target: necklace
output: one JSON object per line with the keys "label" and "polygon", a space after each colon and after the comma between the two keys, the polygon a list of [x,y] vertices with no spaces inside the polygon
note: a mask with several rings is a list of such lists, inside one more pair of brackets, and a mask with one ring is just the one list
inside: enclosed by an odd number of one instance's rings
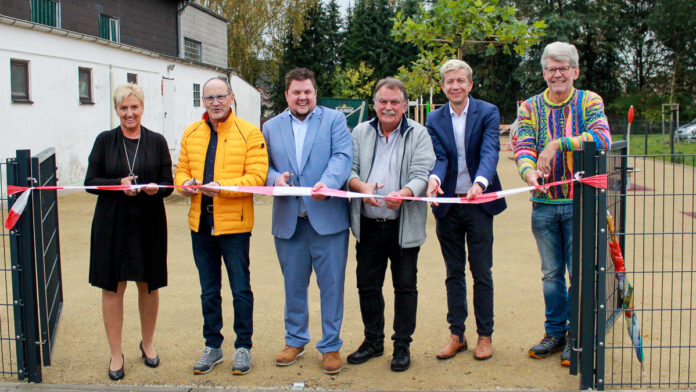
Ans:
{"label": "necklace", "polygon": [[139,144],[141,139],[139,136],[138,141],[136,147],[132,164],[131,163],[129,159],[125,143],[125,136],[122,141],[123,142],[124,154],[126,158],[129,171],[128,176],[132,178],[131,179],[133,184],[137,184],[136,180],[135,179],[134,168],[137,157],[137,155],[139,148]]}

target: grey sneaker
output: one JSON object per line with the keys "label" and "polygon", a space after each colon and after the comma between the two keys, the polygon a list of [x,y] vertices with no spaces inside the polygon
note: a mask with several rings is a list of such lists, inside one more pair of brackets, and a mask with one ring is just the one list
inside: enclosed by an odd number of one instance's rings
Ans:
{"label": "grey sneaker", "polygon": [[249,350],[245,348],[239,348],[236,352],[233,369],[233,375],[243,375],[249,373],[251,369],[251,360],[252,362],[251,354]]}
{"label": "grey sneaker", "polygon": [[193,368],[194,374],[204,374],[210,372],[216,364],[221,363],[224,359],[222,349],[220,348],[217,349],[206,346],[202,355]]}

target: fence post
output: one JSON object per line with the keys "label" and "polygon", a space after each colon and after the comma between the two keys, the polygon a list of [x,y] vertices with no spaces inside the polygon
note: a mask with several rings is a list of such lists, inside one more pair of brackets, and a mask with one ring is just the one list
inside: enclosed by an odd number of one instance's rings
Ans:
{"label": "fence post", "polygon": [[[571,349],[571,358],[570,375],[577,375],[579,368],[579,352],[580,309],[580,297],[579,293],[580,287],[580,257],[582,246],[582,199],[580,189],[580,184],[574,184],[573,211],[573,229],[571,269],[570,277],[571,285],[570,299],[571,303],[570,338],[569,346]],[[577,150],[573,152],[573,163],[575,171],[583,169],[583,150]]]}
{"label": "fence post", "polygon": [[[24,212],[11,232],[10,242],[13,274],[13,289],[15,300],[15,329],[17,341],[18,371],[20,380],[26,377],[31,382],[42,382],[42,376],[36,289],[34,254],[32,227],[33,221],[28,216],[33,202],[29,201]],[[8,184],[19,186],[31,186],[31,158],[29,150],[16,150],[16,159],[12,164],[15,170],[8,170]],[[13,204],[16,197],[11,199]]]}
{"label": "fence post", "polygon": [[[582,239],[580,257],[580,316],[580,348],[581,352],[580,359],[580,389],[590,389],[594,387],[595,376],[594,357],[595,321],[595,271],[596,222],[597,210],[594,188],[588,185],[580,184],[575,184],[582,195]],[[583,176],[588,177],[596,174],[596,164],[595,160],[596,146],[592,143],[585,143],[583,151]]]}
{"label": "fence post", "polygon": [[[594,273],[596,277],[596,331],[594,344],[596,353],[595,364],[595,386],[597,390],[604,390],[605,351],[606,331],[606,298],[607,262],[607,246],[608,242],[607,235],[607,196],[606,189],[595,189],[597,210],[596,219],[596,228],[598,229],[595,233],[597,239],[596,250],[596,264]],[[601,150],[597,156],[596,161],[595,174],[606,174],[607,160],[607,151]]]}

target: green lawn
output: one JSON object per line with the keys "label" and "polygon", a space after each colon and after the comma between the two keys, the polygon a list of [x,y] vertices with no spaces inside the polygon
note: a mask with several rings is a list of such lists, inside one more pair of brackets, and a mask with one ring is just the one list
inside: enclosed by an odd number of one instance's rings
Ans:
{"label": "green lawn", "polygon": [[[662,134],[649,134],[647,140],[647,153],[646,150],[645,134],[637,134],[630,137],[630,155],[667,155],[671,154],[670,149],[670,144],[669,135],[665,135],[664,145],[662,142]],[[684,141],[678,143],[675,141],[674,149],[676,155],[674,161],[686,164],[692,166],[696,166],[695,162],[696,158],[696,142],[691,143]],[[612,135],[612,141],[624,140],[624,135]],[[670,156],[657,158],[659,159],[670,160]]]}

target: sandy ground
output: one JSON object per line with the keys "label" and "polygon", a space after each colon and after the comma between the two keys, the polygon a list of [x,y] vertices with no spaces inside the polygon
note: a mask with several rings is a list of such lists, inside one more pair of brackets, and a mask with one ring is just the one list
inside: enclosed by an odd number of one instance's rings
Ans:
{"label": "sandy ground", "polygon": [[[445,270],[431,213],[427,225],[428,239],[421,249],[419,261],[419,304],[417,326],[411,347],[412,367],[402,374],[390,371],[391,345],[387,340],[385,355],[361,365],[346,365],[340,374],[330,377],[320,371],[320,355],[314,347],[321,334],[318,288],[313,278],[310,288],[310,325],[312,340],[305,355],[295,365],[283,368],[274,365],[274,356],[284,345],[283,308],[284,304],[283,285],[271,234],[271,198],[262,197],[257,200],[255,225],[251,242],[251,280],[255,295],[253,369],[247,376],[231,375],[234,352],[233,311],[228,282],[223,281],[224,335],[228,337],[222,345],[227,360],[205,375],[193,376],[192,367],[203,349],[199,283],[192,257],[190,236],[186,218],[189,201],[176,195],[166,200],[169,229],[169,286],[161,290],[161,304],[155,344],[161,359],[161,366],[153,370],[143,365],[138,348],[140,339],[137,309],[137,291],[132,284],[126,293],[125,320],[123,339],[126,378],[118,384],[136,387],[146,385],[259,388],[290,388],[294,382],[304,382],[306,388],[361,390],[421,390],[540,389],[569,390],[578,388],[579,380],[559,365],[558,354],[543,361],[527,357],[527,349],[543,335],[543,305],[539,256],[530,228],[531,204],[526,193],[508,197],[508,209],[495,218],[494,262],[495,310],[494,357],[487,361],[475,361],[471,350],[446,361],[436,360],[435,354],[449,336],[446,320]],[[65,302],[50,367],[44,367],[44,383],[64,384],[113,385],[107,376],[108,348],[101,317],[100,290],[88,285],[89,233],[96,197],[82,192],[60,196],[61,251]],[[362,329],[355,278],[355,257],[354,240],[351,235],[345,287],[345,309],[342,333],[344,344],[341,354],[343,359],[362,342]],[[502,152],[498,171],[505,189],[523,186],[508,152]],[[387,338],[392,334],[393,300],[390,276],[388,272],[385,287]],[[475,323],[471,309],[471,280],[468,276],[470,316],[467,322],[469,343],[476,346]],[[657,169],[645,168],[642,176]],[[688,289],[693,291],[693,275]]]}

